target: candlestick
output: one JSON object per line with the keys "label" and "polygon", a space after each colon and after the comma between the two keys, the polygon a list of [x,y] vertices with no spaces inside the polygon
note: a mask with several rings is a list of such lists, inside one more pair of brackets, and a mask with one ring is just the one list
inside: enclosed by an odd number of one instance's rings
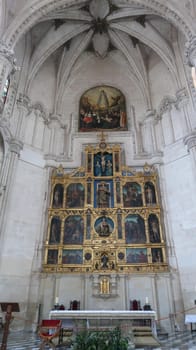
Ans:
{"label": "candlestick", "polygon": [[145,303],[148,304],[148,297],[145,298]]}
{"label": "candlestick", "polygon": [[59,302],[59,298],[57,296],[55,299],[55,304],[57,305]]}

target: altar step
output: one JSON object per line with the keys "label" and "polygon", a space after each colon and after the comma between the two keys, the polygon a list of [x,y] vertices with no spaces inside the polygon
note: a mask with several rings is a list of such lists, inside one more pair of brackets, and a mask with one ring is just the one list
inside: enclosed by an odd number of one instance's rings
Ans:
{"label": "altar step", "polygon": [[166,335],[168,336],[163,337],[159,335],[158,336],[159,340],[161,344],[161,349],[169,350],[178,349],[187,349],[196,350],[196,332],[184,331],[178,331],[180,332],[176,332],[172,333]]}
{"label": "altar step", "polygon": [[151,347],[155,349],[158,348],[160,348],[160,342],[156,339],[152,333],[152,331],[151,327],[147,327],[144,326],[140,327],[134,327],[133,330],[134,343],[136,348],[140,348],[144,346],[147,347]]}

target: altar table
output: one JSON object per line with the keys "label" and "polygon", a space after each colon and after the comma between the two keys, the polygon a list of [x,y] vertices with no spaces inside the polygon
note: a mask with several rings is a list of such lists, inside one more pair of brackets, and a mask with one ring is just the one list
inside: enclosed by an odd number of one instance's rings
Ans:
{"label": "altar table", "polygon": [[194,314],[186,314],[185,317],[185,324],[190,324],[191,326],[191,333],[193,330],[193,324],[196,324],[196,315]]}
{"label": "altar table", "polygon": [[59,319],[63,321],[64,327],[68,326],[73,325],[77,328],[84,327],[88,329],[91,328],[107,328],[119,326],[133,328],[139,321],[138,325],[150,326],[154,335],[156,335],[156,312],[151,310],[144,311],[142,310],[135,311],[119,310],[52,310],[49,314],[49,319]]}

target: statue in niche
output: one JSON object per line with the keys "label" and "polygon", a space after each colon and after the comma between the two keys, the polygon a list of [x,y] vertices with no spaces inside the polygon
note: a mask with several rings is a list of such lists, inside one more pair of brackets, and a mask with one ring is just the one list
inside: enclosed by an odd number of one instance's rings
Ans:
{"label": "statue in niche", "polygon": [[148,206],[156,204],[156,200],[155,191],[154,185],[151,182],[147,182],[145,185],[145,195],[146,205],[148,205]]}
{"label": "statue in niche", "polygon": [[107,254],[104,253],[101,258],[101,268],[104,269],[108,269],[109,268],[108,263],[109,259],[107,255]]}

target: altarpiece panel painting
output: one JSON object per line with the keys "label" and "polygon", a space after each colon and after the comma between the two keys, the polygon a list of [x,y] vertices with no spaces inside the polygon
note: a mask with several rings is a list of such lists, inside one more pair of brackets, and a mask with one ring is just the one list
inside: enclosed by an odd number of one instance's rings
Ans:
{"label": "altarpiece panel painting", "polygon": [[79,113],[80,117],[79,122],[79,132],[89,131],[108,130],[113,131],[118,130],[122,131],[127,130],[127,120],[125,99],[121,91],[113,87],[102,85],[104,86],[98,86],[90,89],[83,94],[80,100]]}

